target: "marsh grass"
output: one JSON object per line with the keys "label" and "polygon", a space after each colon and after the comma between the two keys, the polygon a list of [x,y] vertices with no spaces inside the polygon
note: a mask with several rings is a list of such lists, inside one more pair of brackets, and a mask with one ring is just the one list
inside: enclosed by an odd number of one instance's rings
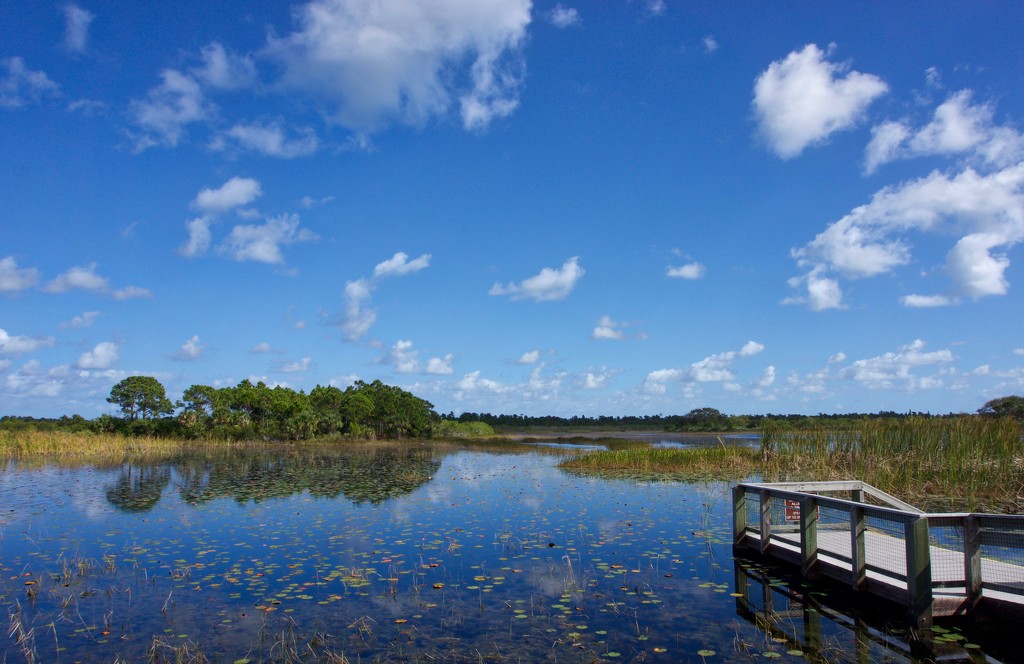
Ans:
{"label": "marsh grass", "polygon": [[796,480],[860,479],[925,509],[936,510],[992,511],[1018,513],[1024,510],[1024,445],[1021,424],[1012,418],[964,416],[947,418],[917,418],[866,420],[850,427],[822,426],[800,431],[788,431],[770,424],[762,431],[762,451],[765,477]]}
{"label": "marsh grass", "polygon": [[725,479],[746,477],[761,470],[761,453],[752,447],[735,445],[707,446],[680,449],[666,448],[651,448],[645,442],[639,446],[631,445],[623,449],[614,449],[593,452],[572,457],[559,466],[565,469],[582,472],[592,472],[596,471],[653,474],[669,474],[685,478],[708,479]]}

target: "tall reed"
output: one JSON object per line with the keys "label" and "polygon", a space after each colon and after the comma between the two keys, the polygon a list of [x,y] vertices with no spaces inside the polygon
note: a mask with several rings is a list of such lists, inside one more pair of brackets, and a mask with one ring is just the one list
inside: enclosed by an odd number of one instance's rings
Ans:
{"label": "tall reed", "polygon": [[962,416],[947,418],[870,419],[851,426],[819,425],[807,430],[789,431],[772,423],[767,423],[762,432],[762,450],[767,476],[789,479],[859,479],[924,507],[935,509],[994,510],[1016,512],[1024,510],[1024,447],[1021,423],[1011,418]]}

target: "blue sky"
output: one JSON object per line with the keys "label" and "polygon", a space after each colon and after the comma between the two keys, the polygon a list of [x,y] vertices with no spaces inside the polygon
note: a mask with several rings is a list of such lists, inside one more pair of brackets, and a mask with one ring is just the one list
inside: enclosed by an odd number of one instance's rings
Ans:
{"label": "blue sky", "polygon": [[1024,391],[1024,336],[1021,332],[1024,222],[1024,6],[1010,2],[793,3],[549,2],[522,0],[314,0],[304,3],[131,3],[3,3],[0,18],[0,413],[45,416],[112,412],[104,400],[113,384],[131,374],[155,375],[176,399],[189,384],[232,385],[245,378],[302,389],[381,378],[431,401],[439,411],[574,415],[671,414],[709,405],[731,414],[905,411],[972,412],[991,398]]}

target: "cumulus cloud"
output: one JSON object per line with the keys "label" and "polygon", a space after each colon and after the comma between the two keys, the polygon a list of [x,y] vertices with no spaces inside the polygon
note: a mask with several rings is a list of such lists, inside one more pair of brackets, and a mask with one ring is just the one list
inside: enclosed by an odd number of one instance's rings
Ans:
{"label": "cumulus cloud", "polygon": [[216,150],[223,150],[232,145],[242,149],[260,153],[269,156],[290,159],[314,154],[320,148],[320,142],[313,128],[306,127],[289,130],[281,119],[267,122],[238,123],[216,138],[210,147]]}
{"label": "cumulus cloud", "polygon": [[282,353],[285,351],[275,349],[267,342],[262,342],[250,348],[249,352],[252,354],[263,354],[278,353]]}
{"label": "cumulus cloud", "polygon": [[256,81],[256,69],[252,58],[236,54],[228,50],[218,42],[212,42],[201,49],[202,66],[191,71],[200,80],[211,87],[223,90],[238,90],[251,87]]}
{"label": "cumulus cloud", "polygon": [[607,386],[609,380],[614,376],[616,372],[603,368],[598,372],[587,371],[583,374],[581,384],[584,389],[591,390],[601,389]]}
{"label": "cumulus cloud", "polygon": [[797,156],[807,147],[822,142],[835,132],[852,127],[860,120],[870,103],[889,89],[886,83],[876,76],[848,70],[848,64],[828,62],[826,53],[814,44],[809,44],[799,51],[792,52],[782,60],[773,62],[757,78],[754,89],[754,108],[762,134],[776,154],[785,159]]}
{"label": "cumulus cloud", "polygon": [[610,340],[621,340],[625,338],[625,333],[621,328],[621,324],[610,317],[610,316],[602,316],[591,335],[593,339]]}
{"label": "cumulus cloud", "polygon": [[69,321],[61,322],[58,326],[63,329],[81,329],[90,327],[99,315],[99,311],[89,311],[74,317]]}
{"label": "cumulus cloud", "polygon": [[549,21],[556,27],[563,29],[581,24],[582,20],[578,12],[575,8],[567,7],[559,3],[548,14]]}
{"label": "cumulus cloud", "polygon": [[718,50],[719,46],[718,42],[713,35],[707,35],[702,39],[702,43],[707,53],[713,53]]}
{"label": "cumulus cloud", "polygon": [[578,257],[572,257],[565,262],[560,269],[543,268],[539,274],[528,278],[518,284],[511,282],[503,287],[500,283],[494,283],[488,294],[498,296],[507,295],[514,300],[531,299],[537,301],[549,301],[565,299],[585,273],[584,269],[579,266]]}
{"label": "cumulus cloud", "polygon": [[166,69],[161,74],[162,83],[150,90],[144,98],[131,100],[130,114],[137,131],[130,132],[137,153],[156,146],[175,147],[180,141],[187,125],[211,119],[215,111],[213,105],[207,101],[200,83],[192,76],[173,69]]}
{"label": "cumulus cloud", "polygon": [[175,351],[167,356],[171,359],[179,361],[194,361],[200,358],[204,353],[208,344],[201,341],[199,335],[194,335],[184,343]]}
{"label": "cumulus cloud", "polygon": [[540,355],[540,351],[535,350],[525,352],[521,355],[517,361],[517,364],[532,364],[536,363],[539,359]]}
{"label": "cumulus cloud", "polygon": [[179,254],[185,257],[193,257],[205,254],[209,248],[212,240],[212,234],[210,228],[213,219],[206,217],[198,217],[186,222],[186,229],[188,233],[188,240],[178,250]]}
{"label": "cumulus cloud", "polygon": [[431,254],[423,254],[417,259],[409,260],[409,256],[404,252],[396,252],[392,257],[377,264],[371,278],[362,278],[347,282],[344,293],[345,305],[344,317],[341,327],[345,341],[355,341],[365,335],[376,320],[376,312],[368,307],[372,294],[375,290],[379,281],[384,278],[402,276],[418,272],[429,266]]}
{"label": "cumulus cloud", "polygon": [[376,278],[387,276],[401,276],[419,271],[429,266],[431,257],[431,254],[423,254],[418,258],[411,261],[406,253],[402,252],[397,252],[393,257],[385,261],[380,262],[375,266],[373,276]]}
{"label": "cumulus cloud", "polygon": [[[881,190],[875,194],[870,202],[855,209],[834,223],[805,246],[794,250],[793,255],[799,266],[810,268],[806,275],[789,280],[792,287],[808,287],[807,301],[815,311],[840,305],[838,281],[825,275],[832,272],[851,280],[884,274],[911,262],[910,233],[927,233],[939,236],[960,235],[959,239],[947,254],[944,268],[952,282],[952,292],[945,295],[950,301],[957,296],[980,297],[1005,294],[1009,286],[1005,274],[1010,262],[1004,251],[1024,240],[1024,162],[986,175],[969,168],[953,176],[936,171],[925,177]],[[941,302],[936,296],[915,295],[904,303],[916,304]]]}
{"label": "cumulus cloud", "polygon": [[888,352],[875,357],[855,361],[840,372],[840,377],[860,382],[870,388],[889,388],[901,386],[907,389],[925,388],[935,386],[933,377],[920,378],[914,374],[914,370],[923,367],[953,363],[954,357],[951,351],[947,349],[927,352],[923,350],[926,344],[919,339],[901,347],[895,352]]}
{"label": "cumulus cloud", "polygon": [[45,347],[52,347],[55,341],[53,337],[30,337],[18,335],[10,335],[4,329],[0,329],[0,354],[19,356],[26,353],[30,353]]}
{"label": "cumulus cloud", "polygon": [[191,207],[198,210],[204,214],[213,215],[224,213],[232,209],[252,202],[262,195],[262,190],[259,182],[254,179],[235,176],[216,189],[206,188],[202,189],[191,203]]}
{"label": "cumulus cloud", "polygon": [[662,369],[649,372],[645,379],[642,389],[649,394],[664,394],[667,390],[667,383],[680,381],[692,383],[717,382],[722,383],[735,381],[735,375],[732,370],[733,362],[738,358],[744,358],[756,355],[764,350],[764,345],[752,340],[745,343],[739,351],[728,351],[711,355],[693,363],[687,368]]}
{"label": "cumulus cloud", "polygon": [[663,15],[667,11],[667,6],[665,0],[647,0],[645,4],[645,13],[649,16],[654,17]]}
{"label": "cumulus cloud", "polygon": [[904,122],[894,121],[883,122],[872,130],[872,139],[865,152],[865,172],[872,173],[881,165],[895,160],[934,155],[968,155],[980,164],[1001,168],[1020,162],[1024,157],[1024,136],[1011,127],[994,125],[994,108],[988,104],[976,104],[972,103],[973,91],[964,89],[955,93],[935,109],[932,119],[922,127],[915,129]]}
{"label": "cumulus cloud", "polygon": [[19,268],[14,257],[8,256],[0,260],[0,292],[15,292],[29,288],[37,284],[39,280],[40,276],[39,270],[32,268]]}
{"label": "cumulus cloud", "polygon": [[49,282],[43,289],[51,293],[63,293],[73,290],[82,290],[105,291],[109,289],[109,280],[95,273],[98,264],[94,262],[87,265],[73,267]]}
{"label": "cumulus cloud", "polygon": [[666,276],[673,278],[680,278],[690,280],[700,279],[705,275],[706,269],[704,265],[698,262],[693,262],[677,267],[667,267]]}
{"label": "cumulus cloud", "polygon": [[411,374],[450,375],[454,373],[453,364],[453,355],[449,353],[442,357],[431,357],[425,364],[420,361],[418,351],[413,348],[413,342],[409,340],[398,340],[390,349],[388,355],[380,359],[379,363],[391,365],[396,373]]}
{"label": "cumulus cloud", "polygon": [[530,18],[531,0],[440,0],[429,3],[404,0],[382,3],[371,0],[313,0],[295,10],[298,30],[286,36],[269,38],[265,52],[283,66],[282,88],[302,91],[329,103],[334,121],[358,132],[374,131],[395,121],[416,126],[447,111],[457,96],[465,129],[484,129],[494,118],[506,116],[516,108],[522,81],[523,60],[521,50]]}
{"label": "cumulus cloud", "polygon": [[112,342],[101,342],[94,347],[91,351],[86,352],[81,355],[76,363],[76,367],[80,369],[108,369],[118,358],[118,345]]}
{"label": "cumulus cloud", "polygon": [[94,14],[74,4],[69,3],[63,7],[65,23],[64,48],[70,52],[81,53],[86,52],[88,40],[88,30],[91,23],[95,18]]}
{"label": "cumulus cloud", "polygon": [[21,57],[0,58],[0,108],[14,109],[23,107],[28,104],[41,102],[44,98],[57,96],[61,93],[59,86],[55,83],[42,71],[28,69]]}
{"label": "cumulus cloud", "polygon": [[366,308],[375,286],[369,279],[360,279],[347,282],[344,290],[345,308],[344,320],[341,326],[345,341],[355,341],[365,335],[375,322],[377,316],[376,311]]}
{"label": "cumulus cloud", "polygon": [[900,303],[909,308],[931,308],[949,306],[957,304],[957,300],[943,295],[920,295],[910,294],[900,298]]}
{"label": "cumulus cloud", "polygon": [[312,362],[311,357],[305,357],[297,361],[286,362],[280,367],[280,371],[284,373],[299,373],[308,371],[311,367]]}
{"label": "cumulus cloud", "polygon": [[152,298],[153,296],[152,292],[146,288],[135,286],[125,286],[127,287],[112,290],[110,294],[115,300],[125,300],[143,298]]}
{"label": "cumulus cloud", "polygon": [[238,261],[254,261],[272,264],[280,264],[285,261],[280,247],[297,243],[314,241],[320,238],[309,229],[300,229],[298,215],[286,214],[275,218],[271,218],[258,225],[236,225],[229,235],[219,247],[219,251]]}

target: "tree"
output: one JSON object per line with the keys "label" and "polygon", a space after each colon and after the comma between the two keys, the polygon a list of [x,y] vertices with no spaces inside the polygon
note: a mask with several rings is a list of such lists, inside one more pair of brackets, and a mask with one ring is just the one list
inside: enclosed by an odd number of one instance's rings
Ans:
{"label": "tree", "polygon": [[174,408],[172,402],[167,398],[164,386],[155,378],[150,376],[130,376],[117,383],[112,389],[107,401],[118,406],[126,419],[130,421],[155,417],[173,413]]}
{"label": "tree", "polygon": [[985,403],[977,412],[982,415],[995,416],[1008,416],[1024,422],[1024,397],[1014,395],[993,399]]}

